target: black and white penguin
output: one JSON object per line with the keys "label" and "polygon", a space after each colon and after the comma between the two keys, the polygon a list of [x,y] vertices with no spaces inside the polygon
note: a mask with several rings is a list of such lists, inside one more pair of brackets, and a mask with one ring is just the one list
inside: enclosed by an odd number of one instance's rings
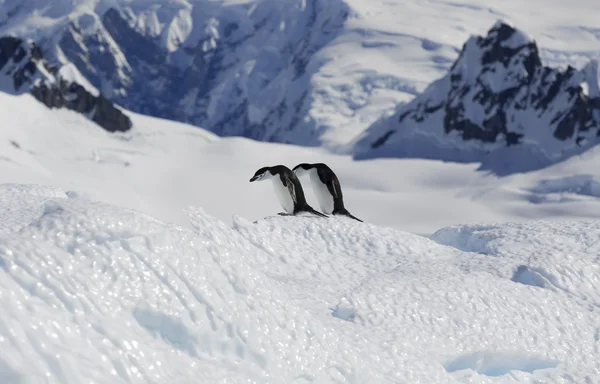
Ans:
{"label": "black and white penguin", "polygon": [[361,222],[363,221],[354,216],[344,207],[342,190],[338,179],[334,172],[324,163],[313,163],[315,164],[302,163],[293,168],[293,172],[298,176],[309,175],[314,192],[317,198],[322,212],[329,214],[347,216]]}
{"label": "black and white penguin", "polygon": [[323,217],[327,216],[315,210],[307,203],[302,186],[295,173],[285,166],[281,165],[264,167],[256,171],[255,175],[249,180],[251,182],[270,179],[272,181],[275,191],[280,203],[287,215],[295,215],[302,212],[308,212]]}

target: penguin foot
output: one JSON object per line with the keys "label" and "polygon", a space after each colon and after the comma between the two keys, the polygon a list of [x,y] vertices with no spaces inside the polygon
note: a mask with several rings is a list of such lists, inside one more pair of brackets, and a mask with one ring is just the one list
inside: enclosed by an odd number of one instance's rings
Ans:
{"label": "penguin foot", "polygon": [[302,212],[308,213],[319,217],[327,218],[328,216],[322,213],[317,211],[311,207],[309,206],[307,206]]}
{"label": "penguin foot", "polygon": [[351,214],[345,209],[342,210],[334,211],[332,214],[335,216],[345,216],[358,221],[360,222],[364,222]]}

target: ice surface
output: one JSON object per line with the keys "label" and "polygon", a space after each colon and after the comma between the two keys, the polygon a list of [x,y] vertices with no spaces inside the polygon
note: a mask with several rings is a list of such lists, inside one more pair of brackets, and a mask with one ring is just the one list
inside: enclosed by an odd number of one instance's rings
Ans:
{"label": "ice surface", "polygon": [[499,257],[503,260],[510,260],[521,267],[514,271],[513,279],[524,284],[548,287],[564,291],[573,297],[587,301],[597,307],[600,305],[600,286],[595,275],[599,271],[600,251],[600,221],[595,220],[588,221],[528,222],[498,225],[460,225],[442,229],[433,234],[431,238],[442,244],[449,245],[468,252],[475,252],[489,256]]}
{"label": "ice surface", "polygon": [[454,372],[467,369],[474,370],[480,374],[488,376],[502,376],[514,371],[521,371],[531,373],[536,370],[552,368],[556,367],[557,362],[532,356],[518,354],[504,353],[476,352],[476,353],[464,355],[448,363],[445,368],[449,372]]}
{"label": "ice surface", "polygon": [[[13,184],[0,187],[1,221],[0,250],[0,377],[6,382],[78,383],[91,380],[98,383],[197,382],[324,382],[431,383],[598,382],[599,291],[597,287],[600,226],[597,221],[538,222],[445,228],[429,238],[344,218],[267,217],[254,223],[237,215],[230,226],[194,206],[187,209],[192,229],[167,224],[140,212],[89,200],[53,187]],[[546,271],[558,290],[513,282],[510,275],[523,264]]]}
{"label": "ice surface", "polygon": [[[339,340],[330,324],[323,324],[300,307],[294,306],[279,287],[250,265],[261,254],[230,228],[198,210],[193,210],[194,223],[201,225],[196,233],[159,222],[143,214],[84,200],[59,198],[53,189],[46,191],[41,187],[13,186],[2,191],[2,207],[21,202],[24,209],[16,208],[11,215],[21,229],[4,234],[0,241],[0,257],[2,264],[0,298],[3,310],[0,320],[0,357],[9,372],[18,372],[22,379],[33,381],[42,378],[48,382],[82,382],[88,380],[99,382],[211,382],[244,378],[264,382],[275,382],[301,374],[318,378],[320,374],[328,376],[327,369],[338,366],[349,374],[378,376],[354,361],[357,353],[343,340]],[[42,204],[45,209],[34,217],[27,206]]]}

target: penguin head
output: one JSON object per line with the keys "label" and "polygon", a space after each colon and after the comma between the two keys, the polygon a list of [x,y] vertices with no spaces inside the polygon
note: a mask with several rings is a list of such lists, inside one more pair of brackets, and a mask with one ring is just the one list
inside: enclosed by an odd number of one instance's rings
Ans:
{"label": "penguin head", "polygon": [[258,181],[270,178],[272,175],[270,171],[270,167],[263,167],[256,171],[254,175],[249,181],[251,182]]}
{"label": "penguin head", "polygon": [[300,163],[302,164],[299,164],[293,168],[293,172],[298,176],[302,176],[306,174],[313,168],[313,164],[304,163]]}

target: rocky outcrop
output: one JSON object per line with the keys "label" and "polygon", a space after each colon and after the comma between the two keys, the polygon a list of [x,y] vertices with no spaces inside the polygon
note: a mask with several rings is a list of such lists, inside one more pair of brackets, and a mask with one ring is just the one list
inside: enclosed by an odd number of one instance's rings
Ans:
{"label": "rocky outcrop", "polygon": [[423,93],[399,109],[395,117],[376,122],[356,144],[356,158],[365,158],[397,156],[426,157],[457,161],[485,161],[496,150],[508,155],[506,148],[524,149],[538,157],[538,164],[554,162],[597,143],[596,137],[600,132],[600,97],[597,64],[592,62],[580,70],[569,67],[565,69],[550,68],[542,64],[536,43],[522,32],[503,22],[497,22],[485,36],[474,36],[465,43],[459,56],[446,76],[430,85]]}
{"label": "rocky outcrop", "polygon": [[2,89],[6,92],[15,93],[30,92],[35,98],[50,108],[66,108],[84,114],[103,128],[110,132],[129,130],[132,126],[131,120],[110,101],[101,94],[95,95],[78,83],[64,79],[59,75],[59,65],[53,65],[46,60],[40,47],[34,43],[13,37],[1,37],[0,42],[0,75],[9,80],[8,89]]}

